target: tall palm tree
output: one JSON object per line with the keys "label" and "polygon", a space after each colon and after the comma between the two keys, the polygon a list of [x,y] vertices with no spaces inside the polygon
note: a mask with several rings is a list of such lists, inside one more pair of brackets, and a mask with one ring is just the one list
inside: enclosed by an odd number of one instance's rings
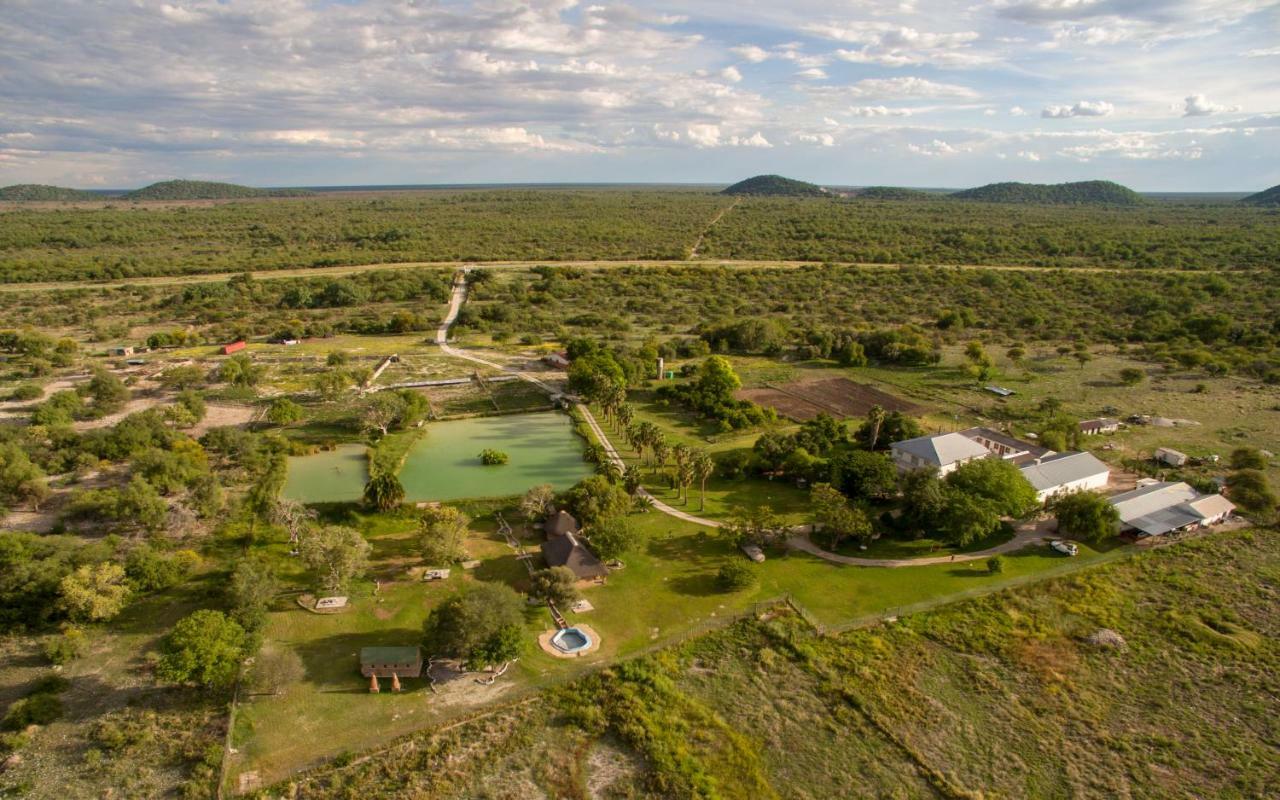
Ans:
{"label": "tall palm tree", "polygon": [[[678,495],[679,499],[683,490],[686,485],[683,480],[686,474],[692,455],[691,449],[683,443],[678,443],[672,449],[672,455],[676,469],[676,474],[679,486]],[[684,501],[687,502],[687,494]]]}
{"label": "tall palm tree", "polygon": [[879,437],[881,428],[886,418],[886,412],[880,405],[875,405],[868,411],[867,418],[870,430],[868,449],[874,451]]}
{"label": "tall palm tree", "polygon": [[622,470],[614,460],[607,458],[598,463],[595,470],[596,474],[604,476],[608,480],[610,484],[616,484],[622,476]]}
{"label": "tall palm tree", "polygon": [[700,512],[705,509],[705,488],[707,480],[713,475],[715,467],[715,461],[706,450],[700,450],[695,453],[692,464],[695,476],[700,483]]}
{"label": "tall palm tree", "polygon": [[664,468],[671,449],[662,434],[659,432],[655,440],[649,443],[654,455],[654,461],[655,471],[660,468]]}

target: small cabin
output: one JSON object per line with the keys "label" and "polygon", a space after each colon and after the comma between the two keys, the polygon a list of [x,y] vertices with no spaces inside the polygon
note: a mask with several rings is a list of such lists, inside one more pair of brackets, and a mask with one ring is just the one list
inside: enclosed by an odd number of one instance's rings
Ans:
{"label": "small cabin", "polygon": [[1114,433],[1118,431],[1120,424],[1119,420],[1111,418],[1094,418],[1096,419],[1085,420],[1078,423],[1080,433],[1084,435],[1096,435]]}

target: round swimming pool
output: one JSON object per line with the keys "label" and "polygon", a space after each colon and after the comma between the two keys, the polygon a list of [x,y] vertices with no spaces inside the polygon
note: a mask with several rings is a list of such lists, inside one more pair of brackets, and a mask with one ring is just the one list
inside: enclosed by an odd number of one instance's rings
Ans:
{"label": "round swimming pool", "polygon": [[591,640],[588,634],[577,628],[570,627],[558,631],[551,637],[551,645],[563,653],[575,653],[587,649],[591,644]]}

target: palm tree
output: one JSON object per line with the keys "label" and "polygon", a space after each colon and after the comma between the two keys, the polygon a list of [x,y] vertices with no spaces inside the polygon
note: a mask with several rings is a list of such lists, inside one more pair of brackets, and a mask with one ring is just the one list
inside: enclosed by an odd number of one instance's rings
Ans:
{"label": "palm tree", "polygon": [[634,408],[628,404],[624,402],[617,409],[617,415],[620,426],[624,429],[631,427],[634,417]]}
{"label": "palm tree", "polygon": [[658,433],[656,439],[649,444],[653,451],[655,471],[660,468],[665,468],[667,459],[671,449],[662,434]]}
{"label": "palm tree", "polygon": [[[691,449],[683,443],[678,443],[672,449],[672,455],[675,463],[677,480],[680,488],[677,494],[679,498],[684,487],[688,485],[683,482],[692,454]],[[687,502],[687,495],[684,500]]]}
{"label": "palm tree", "polygon": [[633,464],[627,466],[623,474],[623,482],[626,490],[629,494],[636,495],[643,482],[641,470],[637,465]]}
{"label": "palm tree", "polygon": [[881,428],[886,418],[886,412],[880,405],[873,405],[866,416],[870,427],[868,449],[874,451],[879,437]]}
{"label": "palm tree", "polygon": [[612,484],[616,484],[622,476],[622,470],[614,460],[607,458],[598,463],[595,470],[596,474],[604,476]]}
{"label": "palm tree", "polygon": [[695,476],[700,483],[700,512],[705,509],[705,484],[715,471],[715,460],[704,450],[699,450],[695,454],[692,462]]}
{"label": "palm tree", "polygon": [[364,492],[364,499],[366,503],[380,511],[390,511],[403,503],[405,496],[405,491],[401,483],[394,474],[384,472],[372,478],[366,485]]}

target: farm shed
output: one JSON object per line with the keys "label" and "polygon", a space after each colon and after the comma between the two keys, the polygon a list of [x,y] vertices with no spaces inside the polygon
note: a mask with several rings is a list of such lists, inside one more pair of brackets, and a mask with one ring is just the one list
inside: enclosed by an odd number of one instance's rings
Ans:
{"label": "farm shed", "polygon": [[1056,454],[1037,459],[1021,467],[1020,472],[1037,491],[1037,500],[1042,503],[1056,496],[1081,491],[1100,489],[1107,487],[1110,472],[1109,467],[1087,451]]}
{"label": "farm shed", "polygon": [[419,677],[422,671],[423,661],[419,647],[415,646],[390,646],[386,647],[365,647],[360,650],[360,670],[363,677]]}
{"label": "farm shed", "polygon": [[240,340],[235,342],[224,345],[221,349],[221,353],[224,355],[229,355],[244,350],[247,346],[245,341]]}
{"label": "farm shed", "polygon": [[1096,435],[1108,433],[1113,433],[1118,431],[1120,423],[1119,420],[1104,417],[1081,421],[1078,425],[1080,432],[1085,435]]}
{"label": "farm shed", "polygon": [[976,442],[1000,458],[1013,461],[1019,465],[1053,454],[1052,450],[1018,439],[1005,433],[984,427],[974,427],[960,431],[959,434]]}
{"label": "farm shed", "polygon": [[1153,455],[1154,460],[1169,466],[1178,467],[1185,465],[1188,460],[1188,455],[1170,448],[1161,447],[1156,449]]}
{"label": "farm shed", "polygon": [[1142,537],[1198,528],[1224,521],[1230,517],[1235,507],[1226,497],[1217,494],[1203,495],[1184,482],[1156,482],[1112,497],[1108,500],[1116,509],[1120,518],[1120,532]]}

